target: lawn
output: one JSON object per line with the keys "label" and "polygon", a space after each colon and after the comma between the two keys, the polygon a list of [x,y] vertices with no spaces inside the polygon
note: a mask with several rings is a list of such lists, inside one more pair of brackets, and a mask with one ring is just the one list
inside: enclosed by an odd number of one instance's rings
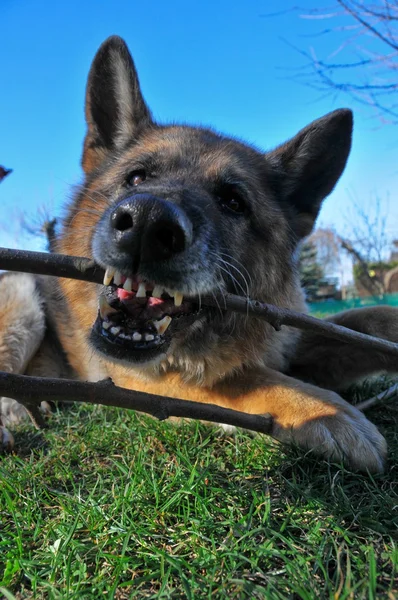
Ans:
{"label": "lawn", "polygon": [[[86,599],[171,598],[371,599],[397,599],[398,452],[397,403],[368,413],[388,438],[390,455],[386,474],[374,477],[356,474],[301,452],[281,447],[268,438],[239,432],[231,436],[220,436],[218,430],[196,422],[160,423],[130,411],[94,406],[72,406],[56,413],[51,420],[51,429],[44,434],[25,425],[16,432],[17,452],[0,460],[0,593],[6,598]],[[376,392],[372,383],[355,392],[357,400]]]}

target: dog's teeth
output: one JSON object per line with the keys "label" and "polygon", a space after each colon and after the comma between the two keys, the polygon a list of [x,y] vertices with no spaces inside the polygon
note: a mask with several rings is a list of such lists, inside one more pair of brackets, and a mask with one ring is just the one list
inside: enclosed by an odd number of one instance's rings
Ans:
{"label": "dog's teeth", "polygon": [[121,330],[121,327],[117,326],[118,327],[111,327],[110,331],[113,335],[117,335]]}
{"label": "dog's teeth", "polygon": [[127,278],[123,286],[123,288],[127,291],[131,292],[132,290],[132,286],[133,282],[131,278]]}
{"label": "dog's teeth", "polygon": [[115,271],[114,278],[114,284],[118,286],[122,283],[123,276],[122,275],[119,271]]}
{"label": "dog's teeth", "polygon": [[161,286],[157,285],[156,284],[152,292],[152,297],[155,298],[161,298],[163,292],[163,288]]}
{"label": "dog's teeth", "polygon": [[181,306],[183,299],[183,294],[182,294],[179,292],[174,292],[174,303],[177,307]]}
{"label": "dog's teeth", "polygon": [[172,320],[171,316],[166,315],[163,319],[153,321],[153,323],[156,329],[160,335],[163,335],[166,331],[170,324]]}
{"label": "dog's teeth", "polygon": [[118,337],[122,339],[127,339],[131,340],[131,336],[127,334],[125,334],[122,332],[121,332]]}
{"label": "dog's teeth", "polygon": [[102,324],[102,326],[104,330],[108,330],[111,326],[111,322],[107,321],[104,321]]}
{"label": "dog's teeth", "polygon": [[132,337],[133,341],[141,341],[142,339],[142,335],[140,333],[136,332],[134,332]]}
{"label": "dog's teeth", "polygon": [[136,295],[137,298],[145,298],[146,296],[146,288],[144,283],[140,283],[138,287],[138,289]]}
{"label": "dog's teeth", "polygon": [[145,334],[144,338],[146,342],[147,341],[153,341],[154,339],[154,335],[150,334]]}
{"label": "dog's teeth", "polygon": [[119,312],[113,308],[109,305],[105,296],[101,295],[99,298],[99,309],[100,315],[103,320],[107,320],[109,316],[110,315]]}
{"label": "dog's teeth", "polygon": [[109,286],[113,278],[115,273],[115,269],[108,267],[105,272],[104,276],[103,283],[105,286]]}

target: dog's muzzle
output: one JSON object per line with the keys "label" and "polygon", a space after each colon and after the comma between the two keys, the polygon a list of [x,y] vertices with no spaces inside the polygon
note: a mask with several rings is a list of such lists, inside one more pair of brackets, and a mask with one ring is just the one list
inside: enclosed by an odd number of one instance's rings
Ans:
{"label": "dog's muzzle", "polygon": [[198,317],[198,307],[194,302],[184,299],[180,289],[176,288],[170,275],[174,268],[182,278],[184,274],[177,266],[179,259],[191,246],[193,239],[193,231],[191,222],[181,207],[166,200],[147,194],[138,194],[122,200],[107,211],[100,222],[93,242],[96,259],[106,266],[104,286],[99,298],[99,313],[90,338],[98,350],[119,360],[137,362],[151,360],[166,350],[174,333],[192,323]]}

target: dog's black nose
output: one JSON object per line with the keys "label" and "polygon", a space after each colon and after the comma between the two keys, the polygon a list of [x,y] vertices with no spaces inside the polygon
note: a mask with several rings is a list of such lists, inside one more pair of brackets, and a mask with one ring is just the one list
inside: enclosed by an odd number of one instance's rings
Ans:
{"label": "dog's black nose", "polygon": [[141,261],[148,262],[162,260],[166,260],[186,249],[192,243],[192,224],[183,210],[178,206],[169,201],[146,194],[138,194],[122,201],[114,207],[110,215],[110,223],[114,241],[118,249],[125,253],[140,257]]}

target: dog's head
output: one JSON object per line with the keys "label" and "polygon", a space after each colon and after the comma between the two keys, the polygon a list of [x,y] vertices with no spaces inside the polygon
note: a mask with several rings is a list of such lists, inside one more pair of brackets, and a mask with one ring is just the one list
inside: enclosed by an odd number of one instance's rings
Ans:
{"label": "dog's head", "polygon": [[198,300],[203,295],[228,291],[285,306],[300,306],[301,297],[296,274],[294,256],[299,240],[310,232],[323,200],[332,190],[343,170],[350,150],[352,119],[350,110],[338,110],[312,123],[290,141],[265,155],[252,147],[202,127],[164,126],[155,123],[142,96],[134,64],[125,43],[119,37],[112,37],[101,46],[92,65],[87,86],[86,109],[87,131],[82,162],[87,178],[67,218],[61,250],[91,256],[107,270],[103,287],[99,292],[99,312],[86,297],[86,310],[92,323],[91,344],[111,361],[137,366],[166,362],[202,374],[204,362],[218,364],[218,371],[225,371],[246,361],[258,360],[264,352],[271,331],[265,323],[201,306]]}

